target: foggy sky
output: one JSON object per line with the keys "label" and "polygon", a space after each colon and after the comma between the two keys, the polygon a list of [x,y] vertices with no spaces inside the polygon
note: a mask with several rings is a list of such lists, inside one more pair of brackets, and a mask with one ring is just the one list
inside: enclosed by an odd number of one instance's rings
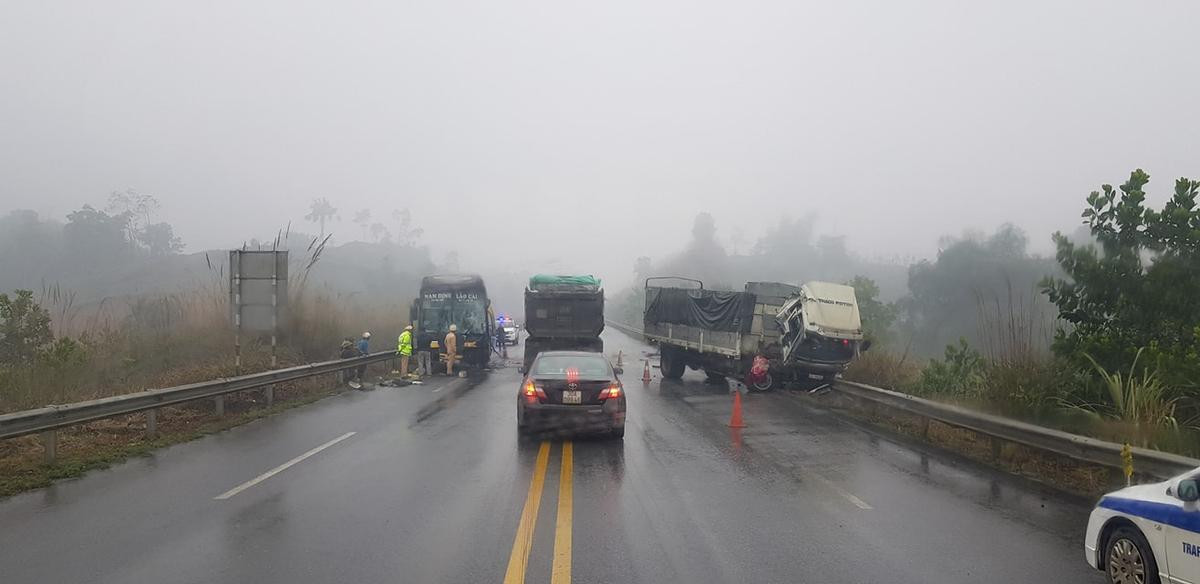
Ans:
{"label": "foggy sky", "polygon": [[87,202],[100,206],[111,190],[130,188],[156,195],[190,251],[236,245],[286,225],[315,232],[302,218],[311,199],[326,196],[343,214],[331,227],[342,242],[360,237],[351,215],[364,206],[379,216],[407,206],[438,258],[455,248],[468,268],[487,262],[516,268],[555,260],[622,281],[638,255],[660,256],[685,244],[696,212],[713,212],[722,238],[739,228],[751,242],[780,216],[816,213],[821,232],[846,235],[853,251],[874,256],[934,254],[938,236],[1013,221],[1028,230],[1033,249],[1048,250],[1050,231],[1073,229],[1087,193],[1103,182],[1121,182],[1135,166],[1151,172],[1152,203],[1160,205],[1178,176],[1200,177],[1200,55],[1195,28],[1200,2],[973,2],[912,0],[905,2],[456,2],[48,2],[12,0],[0,9],[0,213],[27,207],[57,218]]}

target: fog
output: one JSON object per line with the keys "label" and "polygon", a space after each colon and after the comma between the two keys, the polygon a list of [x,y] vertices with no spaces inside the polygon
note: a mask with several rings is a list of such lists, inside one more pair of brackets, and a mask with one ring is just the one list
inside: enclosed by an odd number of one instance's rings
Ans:
{"label": "fog", "polygon": [[636,257],[662,258],[685,249],[698,212],[715,217],[717,238],[727,249],[748,248],[783,218],[812,217],[816,235],[842,236],[852,253],[884,261],[934,257],[940,237],[1012,223],[1028,232],[1030,250],[1049,254],[1051,231],[1075,229],[1083,197],[1103,182],[1119,182],[1136,166],[1147,169],[1163,188],[1177,176],[1195,176],[1200,132],[1200,56],[1193,31],[1200,9],[1196,2],[1011,2],[992,4],[923,1],[897,2],[338,2],[9,2],[0,12],[0,214],[27,208],[59,221],[86,202],[102,208],[110,192],[130,188],[155,195],[162,205],[155,219],[171,223],[189,252],[232,247],[254,238],[269,239],[286,224],[315,234],[319,227],[303,220],[313,199],[326,197],[341,216],[327,225],[336,243],[367,238],[351,218],[362,208],[379,217],[408,208],[436,264],[453,251],[464,269],[518,274],[540,269],[597,273],[615,287],[633,282]]}

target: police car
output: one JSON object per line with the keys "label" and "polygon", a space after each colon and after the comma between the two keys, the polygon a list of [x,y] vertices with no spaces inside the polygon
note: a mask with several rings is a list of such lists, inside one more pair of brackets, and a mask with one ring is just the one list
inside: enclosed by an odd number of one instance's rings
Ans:
{"label": "police car", "polygon": [[1087,561],[1092,566],[1105,572],[1108,582],[1116,584],[1200,584],[1200,467],[1165,482],[1130,487],[1105,495],[1090,514],[1084,547]]}

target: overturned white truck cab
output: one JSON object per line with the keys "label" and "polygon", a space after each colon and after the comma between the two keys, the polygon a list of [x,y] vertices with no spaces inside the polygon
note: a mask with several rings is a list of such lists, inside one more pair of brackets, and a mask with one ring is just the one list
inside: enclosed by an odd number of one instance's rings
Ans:
{"label": "overturned white truck cab", "polygon": [[[661,371],[665,378],[678,379],[687,368],[702,369],[713,381],[729,377],[745,381],[754,390],[764,391],[788,383],[811,387],[829,383],[859,354],[870,345],[864,340],[856,297],[852,287],[824,282],[810,282],[800,286],[770,282],[749,282],[741,292],[709,290],[700,281],[686,278],[666,277],[646,279],[643,327],[646,340],[659,346]],[[756,358],[768,365],[766,373],[750,375]]]}

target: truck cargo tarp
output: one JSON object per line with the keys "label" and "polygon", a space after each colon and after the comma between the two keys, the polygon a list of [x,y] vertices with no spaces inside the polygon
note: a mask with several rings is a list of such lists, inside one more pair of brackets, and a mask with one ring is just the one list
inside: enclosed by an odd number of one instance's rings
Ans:
{"label": "truck cargo tarp", "polygon": [[715,331],[734,332],[743,332],[748,331],[756,302],[755,295],[743,292],[730,292],[707,290],[672,288],[650,288],[644,318],[646,323],[667,323],[687,325]]}
{"label": "truck cargo tarp", "polygon": [[536,291],[541,290],[578,290],[595,291],[601,289],[601,281],[591,275],[558,275],[538,274],[531,277],[529,281],[529,289]]}

